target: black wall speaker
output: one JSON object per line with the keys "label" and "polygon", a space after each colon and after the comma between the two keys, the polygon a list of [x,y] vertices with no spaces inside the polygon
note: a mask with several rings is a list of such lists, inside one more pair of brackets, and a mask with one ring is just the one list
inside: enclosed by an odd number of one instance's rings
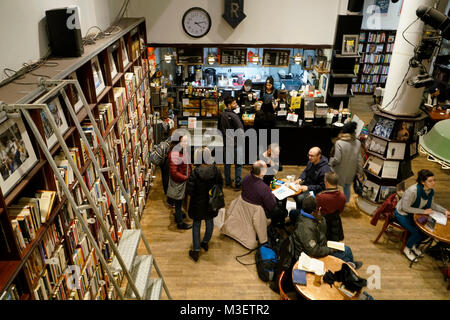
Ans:
{"label": "black wall speaker", "polygon": [[362,8],[363,10],[364,0],[349,0],[347,10],[351,12],[361,12]]}
{"label": "black wall speaker", "polygon": [[78,57],[82,55],[84,51],[80,26],[78,7],[65,8],[52,9],[46,11],[47,25],[50,46],[53,56],[70,57]]}

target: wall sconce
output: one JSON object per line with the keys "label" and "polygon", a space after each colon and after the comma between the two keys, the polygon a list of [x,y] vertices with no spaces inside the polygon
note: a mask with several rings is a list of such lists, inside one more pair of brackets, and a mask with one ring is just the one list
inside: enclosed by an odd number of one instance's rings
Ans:
{"label": "wall sconce", "polygon": [[216,61],[217,57],[213,54],[210,51],[209,54],[207,58],[207,61],[209,65],[213,65]]}
{"label": "wall sconce", "polygon": [[302,62],[302,55],[301,57],[300,53],[296,53],[293,58],[295,63],[295,64],[300,65]]}
{"label": "wall sconce", "polygon": [[170,63],[172,60],[172,55],[170,53],[166,53],[165,55],[164,53],[164,60],[166,63]]}
{"label": "wall sconce", "polygon": [[251,58],[251,62],[254,64],[258,64],[260,61],[260,57],[258,53],[259,53],[259,49],[256,49],[255,47],[255,52],[253,56]]}

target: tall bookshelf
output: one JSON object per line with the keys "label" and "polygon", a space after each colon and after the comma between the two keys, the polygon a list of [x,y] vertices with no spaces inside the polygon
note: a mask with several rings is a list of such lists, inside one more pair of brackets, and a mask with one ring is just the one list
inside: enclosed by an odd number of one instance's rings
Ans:
{"label": "tall bookshelf", "polygon": [[[36,300],[92,300],[115,299],[116,295],[112,284],[98,258],[97,254],[69,205],[56,180],[53,172],[30,130],[22,133],[29,136],[37,162],[23,174],[13,186],[4,192],[0,191],[0,298],[5,299]],[[153,167],[149,162],[149,151],[153,143],[152,111],[150,104],[150,81],[146,46],[147,42],[145,20],[141,18],[124,18],[118,24],[120,31],[97,41],[94,45],[86,46],[82,57],[66,59],[50,59],[58,68],[44,66],[40,72],[55,80],[77,78],[120,174],[121,179],[140,219],[150,187]],[[72,106],[67,106],[59,95],[48,102],[58,101],[61,106],[61,115],[67,124],[63,135],[84,178],[92,193],[98,198],[106,197],[106,202],[99,202],[104,220],[116,245],[122,235],[122,229],[112,208],[115,201],[128,227],[134,224],[124,198],[109,172],[103,172],[113,194],[114,200],[107,197],[94,171],[91,159],[87,156],[79,134],[66,108],[74,108],[85,133],[93,139],[93,152],[102,166],[106,166],[103,152],[96,142],[86,112],[83,108],[77,110],[78,97],[74,87],[66,89]],[[45,93],[38,84],[38,77],[28,73],[23,81],[36,84],[28,87],[25,95],[23,86],[13,83],[0,88],[0,100],[9,104],[32,103]],[[99,226],[98,218],[87,208],[83,213],[97,244],[101,248],[105,260],[111,263],[114,255]],[[55,199],[48,216],[40,219],[33,205],[24,204],[24,198],[35,198],[36,190],[46,190],[54,193]],[[65,164],[64,159],[60,158],[58,167],[65,178],[66,183],[80,206],[86,202],[85,197]],[[39,112],[33,110],[32,117],[44,140],[49,144],[47,128]],[[71,266],[78,266],[81,274],[77,287],[73,287]],[[61,146],[57,142],[49,149],[55,160],[60,156]],[[15,221],[23,219],[14,213],[14,207],[21,207],[28,213],[20,223]],[[117,276],[119,283],[123,276],[120,272]]]}
{"label": "tall bookshelf", "polygon": [[373,94],[376,87],[384,87],[387,79],[391,59],[396,35],[396,30],[361,30],[359,40],[359,49],[360,57],[359,61],[355,66],[355,71],[356,77],[353,78],[352,91],[359,94]]}

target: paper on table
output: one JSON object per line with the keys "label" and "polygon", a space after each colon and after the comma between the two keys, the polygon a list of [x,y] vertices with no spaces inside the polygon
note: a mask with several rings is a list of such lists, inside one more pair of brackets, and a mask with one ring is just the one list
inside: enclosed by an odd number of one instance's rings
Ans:
{"label": "paper on table", "polygon": [[430,216],[435,219],[436,223],[440,224],[445,226],[447,223],[447,218],[445,214],[438,212],[434,211]]}
{"label": "paper on table", "polygon": [[288,187],[287,187],[284,185],[271,192],[275,195],[278,200],[282,200],[296,193],[294,191]]}
{"label": "paper on table", "polygon": [[307,271],[308,272],[312,272],[318,274],[324,274],[324,262],[314,258],[309,257],[308,255],[303,252],[302,252],[299,258],[298,263],[298,269]]}
{"label": "paper on table", "polygon": [[296,202],[292,201],[286,201],[286,209],[288,212],[288,214],[291,210],[295,210],[296,208]]}
{"label": "paper on table", "polygon": [[345,251],[345,244],[341,242],[331,241],[327,241],[327,247],[342,251]]}

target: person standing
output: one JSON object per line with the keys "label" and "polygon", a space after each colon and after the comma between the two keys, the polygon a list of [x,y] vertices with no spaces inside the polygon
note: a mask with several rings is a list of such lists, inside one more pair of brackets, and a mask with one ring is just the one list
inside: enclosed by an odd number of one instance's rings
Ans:
{"label": "person standing", "polygon": [[254,103],[256,100],[256,94],[252,88],[253,85],[251,80],[247,79],[244,83],[243,87],[242,88],[238,93],[237,98],[237,102],[239,106],[240,107],[244,106],[245,107],[245,111],[252,111],[246,109],[250,109],[250,105]]}
{"label": "person standing", "polygon": [[361,147],[360,140],[356,139],[355,132],[357,126],[356,122],[349,122],[344,125],[335,142],[334,147],[334,153],[332,152],[332,157],[330,158],[329,165],[334,172],[336,172],[339,178],[338,184],[344,188],[344,192],[346,199],[347,204],[350,199],[350,187],[357,173],[361,175],[363,174],[362,164]]}
{"label": "person standing", "polygon": [[[189,255],[194,261],[198,261],[201,247],[208,252],[208,244],[212,236],[214,226],[213,219],[218,213],[218,211],[212,211],[209,207],[209,193],[213,186],[217,184],[222,188],[223,184],[223,179],[220,171],[214,163],[211,151],[207,148],[197,148],[194,153],[194,161],[195,167],[187,182],[187,192],[190,196],[188,215],[193,221],[192,235],[193,237],[193,249],[189,251]],[[201,242],[200,237],[201,221],[204,220],[206,226],[204,235]]]}
{"label": "person standing", "polygon": [[222,133],[224,144],[224,149],[225,161],[224,165],[225,185],[230,188],[232,184],[231,175],[231,164],[234,163],[235,167],[235,188],[240,191],[242,179],[241,179],[244,151],[244,145],[239,145],[235,141],[235,137],[239,136],[239,132],[235,131],[241,129],[242,135],[244,134],[244,129],[243,124],[238,115],[234,111],[237,107],[236,98],[229,96],[227,96],[224,101],[226,108],[219,118],[219,129]]}
{"label": "person standing", "polygon": [[185,215],[182,211],[182,207],[185,197],[185,186],[180,188],[176,192],[181,192],[178,194],[173,194],[174,192],[171,188],[171,184],[181,186],[182,184],[186,184],[192,170],[187,149],[188,139],[188,135],[178,137],[180,139],[172,139],[172,145],[169,154],[169,161],[170,179],[167,194],[175,201],[175,220],[178,229],[182,229],[184,230],[189,229],[193,226],[185,223],[183,215]]}
{"label": "person standing", "polygon": [[423,214],[428,215],[433,213],[434,211],[444,213],[449,219],[450,215],[450,212],[443,207],[435,203],[433,199],[434,195],[434,190],[433,188],[435,184],[434,175],[430,170],[423,169],[418,172],[417,183],[409,187],[404,193],[402,197],[398,202],[394,211],[395,218],[399,223],[401,225],[410,232],[410,236],[408,238],[403,252],[410,261],[414,261],[416,256],[421,257],[422,253],[417,246],[421,242],[426,239],[426,235],[422,233],[418,227],[416,226],[413,218],[414,214]]}

